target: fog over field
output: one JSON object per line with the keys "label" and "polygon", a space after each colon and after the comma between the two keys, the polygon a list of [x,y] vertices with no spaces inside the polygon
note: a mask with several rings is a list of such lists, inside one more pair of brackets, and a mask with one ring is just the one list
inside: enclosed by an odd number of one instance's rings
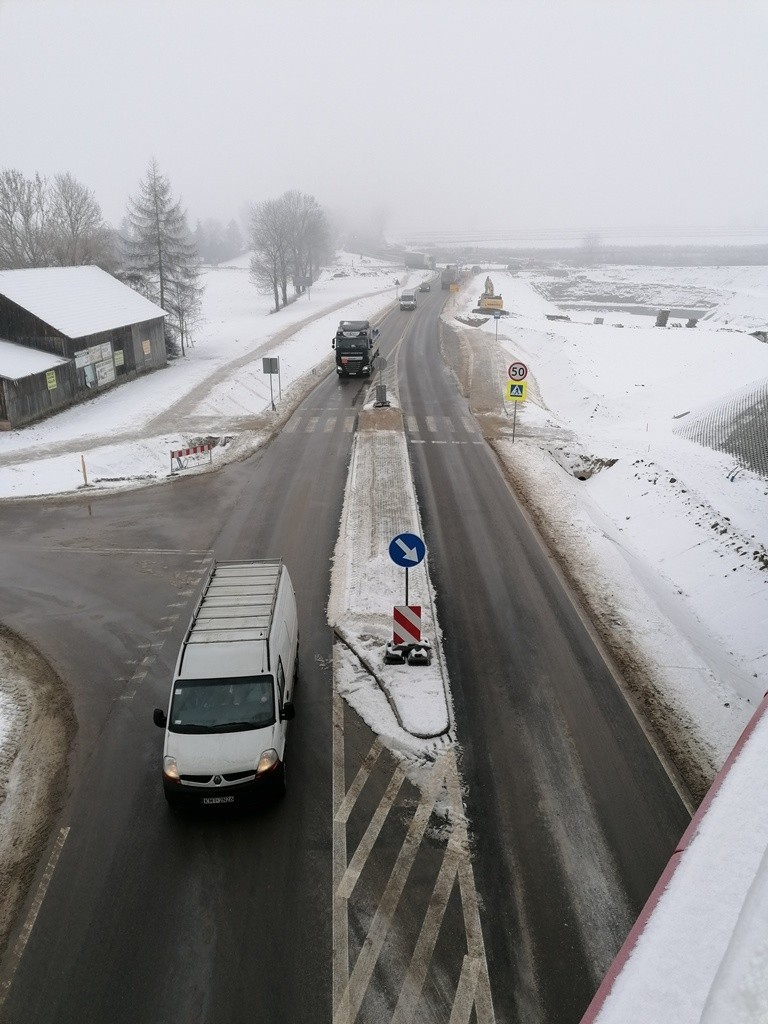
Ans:
{"label": "fog over field", "polygon": [[308,192],[330,211],[397,233],[434,230],[489,231],[499,228],[570,232],[710,228],[747,238],[768,228],[768,195],[763,184],[768,152],[768,67],[764,58],[768,7],[749,0],[646,0],[557,2],[405,2],[394,0],[248,3],[167,0],[163,3],[83,0],[0,0],[2,128],[0,167],[13,167],[27,175],[69,172],[94,192],[106,219],[116,226],[152,155],[188,208],[189,220],[240,217],[249,205],[292,188]]}

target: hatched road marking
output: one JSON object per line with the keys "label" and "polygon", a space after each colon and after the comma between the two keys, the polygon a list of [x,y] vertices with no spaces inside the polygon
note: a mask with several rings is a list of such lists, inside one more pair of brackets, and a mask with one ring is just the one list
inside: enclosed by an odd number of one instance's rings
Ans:
{"label": "hatched road marking", "polygon": [[333,1024],[355,1024],[371,983],[376,984],[377,966],[388,935],[399,933],[397,911],[436,804],[450,806],[444,831],[447,835],[441,863],[413,951],[401,979],[387,977],[386,982],[399,993],[390,1024],[407,1024],[415,1020],[432,964],[441,928],[450,899],[458,884],[466,945],[448,1024],[495,1024],[495,1020],[458,771],[454,752],[450,747],[439,753],[420,792],[420,797],[355,963],[350,963],[350,918],[360,921],[353,903],[356,886],[405,781],[405,770],[396,761],[389,782],[350,861],[347,855],[347,823],[373,770],[384,770],[382,742],[375,739],[349,788],[345,789],[344,701],[335,690],[333,697]]}

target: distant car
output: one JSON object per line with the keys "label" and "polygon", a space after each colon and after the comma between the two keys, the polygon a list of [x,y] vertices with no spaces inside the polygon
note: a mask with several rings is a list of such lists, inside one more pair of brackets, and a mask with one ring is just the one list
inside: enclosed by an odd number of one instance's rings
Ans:
{"label": "distant car", "polygon": [[421,292],[430,292],[431,287],[429,282],[424,282],[420,285],[419,290]]}

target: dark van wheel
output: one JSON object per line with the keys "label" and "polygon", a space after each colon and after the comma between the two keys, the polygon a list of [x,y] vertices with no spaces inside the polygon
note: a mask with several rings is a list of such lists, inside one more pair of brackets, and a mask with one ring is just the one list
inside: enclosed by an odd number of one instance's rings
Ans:
{"label": "dark van wheel", "polygon": [[277,799],[281,799],[286,795],[287,787],[287,778],[285,761],[283,761],[281,765],[275,781],[275,794]]}
{"label": "dark van wheel", "polygon": [[177,799],[166,792],[164,795],[169,809],[172,813],[177,814],[181,810],[180,803]]}

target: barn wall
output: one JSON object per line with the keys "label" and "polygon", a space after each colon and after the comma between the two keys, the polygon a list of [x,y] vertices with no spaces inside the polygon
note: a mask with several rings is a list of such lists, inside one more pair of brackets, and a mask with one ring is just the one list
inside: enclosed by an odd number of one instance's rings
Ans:
{"label": "barn wall", "polygon": [[16,381],[0,377],[0,426],[6,429],[28,424],[77,402],[86,400],[108,388],[167,365],[162,317],[75,339],[43,334],[41,329],[47,327],[41,321],[0,297],[0,336],[31,348],[55,353],[72,361],[55,368],[55,388],[48,387],[52,379],[45,372],[34,374]]}
{"label": "barn wall", "polygon": [[0,411],[6,427],[14,428],[40,419],[73,404],[77,399],[77,372],[74,363],[61,364],[53,369],[28,376],[16,381],[0,377],[2,385],[2,407]]}

